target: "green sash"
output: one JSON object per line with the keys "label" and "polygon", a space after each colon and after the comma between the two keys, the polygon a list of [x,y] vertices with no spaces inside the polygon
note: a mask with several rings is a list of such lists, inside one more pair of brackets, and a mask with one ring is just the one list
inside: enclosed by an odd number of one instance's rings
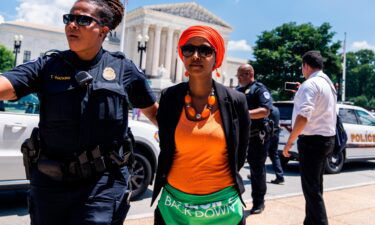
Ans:
{"label": "green sash", "polygon": [[164,188],[158,203],[158,207],[164,220],[167,225],[202,225],[206,224],[213,225],[235,225],[239,223],[243,216],[243,207],[238,194],[234,187],[228,187],[212,194],[204,195],[197,195],[187,194],[178,190],[167,184]]}

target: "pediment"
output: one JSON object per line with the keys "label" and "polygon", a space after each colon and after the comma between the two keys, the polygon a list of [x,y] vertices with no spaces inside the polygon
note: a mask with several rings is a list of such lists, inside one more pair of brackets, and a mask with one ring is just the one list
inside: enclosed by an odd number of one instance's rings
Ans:
{"label": "pediment", "polygon": [[143,7],[150,10],[152,10],[183,17],[203,22],[217,25],[229,28],[231,28],[229,24],[224,21],[206,9],[194,2],[191,2],[187,3],[165,4],[155,5],[151,5]]}

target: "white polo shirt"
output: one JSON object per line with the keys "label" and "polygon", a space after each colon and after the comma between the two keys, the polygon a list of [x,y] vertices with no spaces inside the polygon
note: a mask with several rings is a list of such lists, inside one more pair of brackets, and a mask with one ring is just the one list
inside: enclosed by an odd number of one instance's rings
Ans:
{"label": "white polo shirt", "polygon": [[307,80],[302,83],[294,98],[294,104],[292,120],[292,124],[294,127],[295,120],[298,114],[308,119],[308,121],[301,134],[306,135],[311,135],[334,136],[336,133],[336,124],[337,116],[336,109],[337,99],[333,84],[329,77],[321,71],[317,71],[309,76]]}

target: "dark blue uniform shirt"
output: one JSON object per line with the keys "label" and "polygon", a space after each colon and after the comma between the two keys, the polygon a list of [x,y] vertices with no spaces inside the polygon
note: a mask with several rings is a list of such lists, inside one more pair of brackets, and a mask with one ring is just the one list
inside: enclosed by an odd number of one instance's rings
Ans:
{"label": "dark blue uniform shirt", "polygon": [[[151,106],[156,101],[142,71],[121,53],[112,53],[101,49],[95,58],[90,61],[81,61],[73,51],[55,52],[28,63],[18,66],[12,70],[3,74],[13,85],[18,98],[22,97],[31,93],[37,93],[40,101],[40,121],[39,125],[42,150],[45,154],[58,157],[66,156],[92,148],[97,145],[103,145],[109,148],[118,147],[127,133],[128,104],[131,103],[134,107],[143,108]],[[92,83],[86,87],[79,86],[74,76],[80,71],[87,71],[93,78]]]}
{"label": "dark blue uniform shirt", "polygon": [[[244,87],[237,87],[236,89],[246,95],[247,103],[250,111],[257,108],[262,107],[266,108],[270,110],[272,109],[272,99],[271,95],[267,89],[262,83],[256,81]],[[262,128],[265,121],[268,120],[268,117],[261,119],[252,119],[251,122],[251,128],[254,129],[258,129]]]}

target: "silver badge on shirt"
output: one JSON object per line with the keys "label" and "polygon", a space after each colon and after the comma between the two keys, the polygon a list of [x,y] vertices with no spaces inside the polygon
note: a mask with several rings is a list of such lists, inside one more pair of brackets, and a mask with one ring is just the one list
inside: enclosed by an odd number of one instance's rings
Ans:
{"label": "silver badge on shirt", "polygon": [[105,80],[111,81],[115,79],[116,78],[116,74],[113,68],[109,67],[107,67],[103,70],[103,74],[102,75]]}

